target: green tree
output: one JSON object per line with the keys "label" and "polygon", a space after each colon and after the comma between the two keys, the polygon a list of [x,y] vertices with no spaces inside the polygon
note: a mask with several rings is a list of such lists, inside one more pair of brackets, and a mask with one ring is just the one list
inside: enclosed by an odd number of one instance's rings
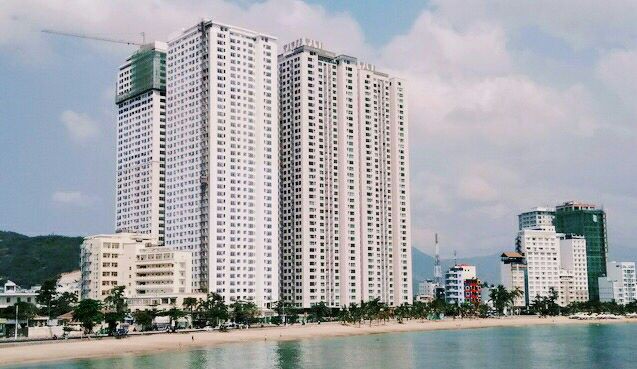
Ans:
{"label": "green tree", "polygon": [[319,322],[323,321],[324,317],[330,314],[330,310],[325,303],[326,302],[321,301],[321,302],[314,304],[310,307],[310,312],[312,316],[312,317],[315,321]]}
{"label": "green tree", "polygon": [[254,318],[258,316],[259,310],[257,306],[252,302],[237,301],[231,305],[230,308],[232,311],[232,319],[237,323],[250,325],[253,322]]}
{"label": "green tree", "polygon": [[208,293],[205,300],[200,300],[197,309],[199,319],[203,321],[203,325],[209,324],[217,327],[222,321],[226,321],[229,316],[228,311],[228,307],[225,303],[223,297],[216,293],[212,292]]}
{"label": "green tree", "polygon": [[394,315],[400,324],[403,320],[409,317],[411,313],[411,307],[408,303],[404,303],[401,305],[397,306],[394,310]]}
{"label": "green tree", "polygon": [[183,301],[183,306],[185,310],[192,314],[194,310],[197,307],[198,303],[197,299],[193,297],[185,297]]}
{"label": "green tree", "polygon": [[51,320],[52,316],[52,309],[53,303],[57,296],[57,278],[51,278],[53,279],[48,279],[43,282],[36,298],[36,302],[41,305],[45,307],[46,314]]}
{"label": "green tree", "polygon": [[490,294],[490,298],[493,303],[494,307],[496,311],[499,315],[503,315],[506,308],[509,302],[510,298],[509,292],[507,290],[503,285],[499,285],[491,289]]}
{"label": "green tree", "polygon": [[55,317],[71,312],[78,301],[77,296],[75,293],[68,292],[64,292],[57,297],[53,302],[52,315]]}
{"label": "green tree", "polygon": [[108,334],[110,335],[114,334],[118,323],[123,322],[129,310],[126,300],[124,296],[125,286],[116,286],[109,291],[109,295],[104,299],[105,307],[107,311],[104,315],[104,319],[108,325]]}
{"label": "green tree", "polygon": [[[181,310],[175,307],[172,307],[172,308],[163,312],[159,313],[160,316],[168,316],[169,318],[169,325],[171,328],[171,332],[175,332],[177,324],[177,320],[185,315],[185,313]],[[174,322],[175,324],[172,323]]]}
{"label": "green tree", "polygon": [[102,312],[102,304],[100,301],[89,299],[85,299],[80,301],[80,302],[74,310],[73,313],[73,319],[77,321],[81,322],[82,326],[87,334],[90,334],[96,324],[102,322],[104,316]]}
{"label": "green tree", "polygon": [[19,320],[27,320],[31,319],[37,315],[38,309],[36,305],[26,302],[22,301],[16,303],[13,305],[1,310],[2,312],[1,317],[8,319],[16,319],[16,308],[17,310]]}
{"label": "green tree", "polygon": [[154,317],[153,313],[147,310],[139,310],[132,313],[133,318],[135,321],[135,323],[141,326],[141,330],[144,331],[150,330],[152,327],[152,322]]}
{"label": "green tree", "polygon": [[339,311],[337,315],[340,322],[344,325],[351,320],[350,314],[348,308],[344,306]]}

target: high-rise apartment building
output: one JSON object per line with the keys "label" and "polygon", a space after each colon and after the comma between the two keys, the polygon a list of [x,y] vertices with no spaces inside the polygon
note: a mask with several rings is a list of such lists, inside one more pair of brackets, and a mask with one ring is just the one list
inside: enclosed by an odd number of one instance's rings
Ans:
{"label": "high-rise apartment building", "polygon": [[202,22],[183,31],[168,43],[166,95],[167,99],[166,218],[166,245],[175,249],[193,252],[193,289],[200,291],[218,292],[229,302],[240,300],[251,301],[262,307],[278,299],[278,138],[277,50],[276,40],[270,36],[248,30],[207,21]]}
{"label": "high-rise apartment building", "polygon": [[606,275],[606,265],[608,253],[607,231],[606,224],[606,215],[604,210],[599,208],[594,205],[570,201],[556,207],[554,223],[557,232],[568,234],[583,235],[586,241],[587,264],[589,299],[594,300],[599,300],[598,278]]}
{"label": "high-rise apartment building", "polygon": [[126,60],[119,70],[116,89],[117,121],[116,230],[120,232],[131,232],[153,235],[163,244],[164,235],[165,118],[165,67],[166,45],[160,42],[155,42],[143,46]]}
{"label": "high-rise apartment building", "polygon": [[548,226],[553,226],[553,222],[555,214],[555,209],[547,207],[537,207],[525,212],[518,215],[519,226],[519,230]]}
{"label": "high-rise apartment building", "polygon": [[[566,306],[571,302],[585,302],[589,300],[588,287],[588,279],[586,249],[586,240],[583,236],[568,234],[558,234],[560,249],[560,263],[561,275],[563,275],[563,284],[567,287],[566,281],[569,281],[568,293],[564,293],[564,301]],[[566,289],[562,288],[563,292]]]}
{"label": "high-rise apartment building", "polygon": [[635,262],[617,262],[613,261],[608,263],[607,268],[608,276],[599,278],[600,301],[605,302],[609,302],[613,301],[623,305],[637,301],[637,280],[635,266]]}
{"label": "high-rise apartment building", "polygon": [[553,226],[545,226],[532,229],[523,229],[519,231],[517,239],[517,251],[524,256],[527,268],[526,293],[527,305],[533,301],[537,296],[544,297],[549,296],[551,288],[559,293],[560,289],[560,248],[558,236]]}
{"label": "high-rise apartment building", "polygon": [[409,171],[406,93],[404,81],[378,71],[372,65],[360,63],[353,57],[335,54],[324,49],[319,41],[302,39],[286,45],[278,59],[279,69],[281,176],[280,196],[281,274],[281,293],[284,300],[302,308],[323,301],[329,306],[337,307],[375,298],[394,306],[412,301],[409,196]]}

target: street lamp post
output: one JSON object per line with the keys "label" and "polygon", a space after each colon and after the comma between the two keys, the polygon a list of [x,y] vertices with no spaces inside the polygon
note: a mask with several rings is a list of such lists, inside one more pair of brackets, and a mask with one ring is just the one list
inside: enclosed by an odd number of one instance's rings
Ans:
{"label": "street lamp post", "polygon": [[16,309],[15,326],[15,333],[14,331],[15,340],[17,340],[18,334],[18,325],[19,327],[18,316],[19,306],[20,305],[16,304]]}

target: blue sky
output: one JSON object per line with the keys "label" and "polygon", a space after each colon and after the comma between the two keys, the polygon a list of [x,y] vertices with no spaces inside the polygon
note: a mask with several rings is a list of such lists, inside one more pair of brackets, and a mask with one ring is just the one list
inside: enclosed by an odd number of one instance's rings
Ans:
{"label": "blue sky", "polygon": [[37,31],[48,28],[130,39],[143,30],[151,38],[162,39],[204,17],[277,35],[282,43],[304,36],[322,39],[326,47],[367,60],[409,81],[413,236],[415,245],[430,253],[433,232],[440,233],[447,246],[445,254],[482,255],[512,247],[516,226],[515,214],[531,207],[578,199],[605,205],[608,212],[612,256],[635,259],[637,254],[633,226],[637,221],[637,160],[635,116],[637,103],[637,11],[631,1],[613,1],[603,6],[572,1],[521,1],[512,6],[507,1],[355,1],[283,0],[226,2],[222,0],[171,2],[157,0],[94,2],[52,0],[45,3],[9,0],[0,5],[0,228],[33,235],[50,233],[80,235],[113,231],[114,207],[115,142],[113,93],[117,67],[134,48],[48,35]]}

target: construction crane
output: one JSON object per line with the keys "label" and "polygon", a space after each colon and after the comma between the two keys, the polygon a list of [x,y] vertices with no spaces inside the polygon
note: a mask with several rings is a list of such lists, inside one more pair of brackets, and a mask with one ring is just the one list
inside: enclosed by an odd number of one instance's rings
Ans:
{"label": "construction crane", "polygon": [[135,42],[126,40],[113,39],[104,37],[94,36],[84,34],[76,33],[65,32],[45,29],[40,32],[51,34],[80,38],[95,40],[114,43],[125,44],[130,45],[141,46],[145,44],[145,33],[141,31],[140,35],[142,36],[142,43]]}

